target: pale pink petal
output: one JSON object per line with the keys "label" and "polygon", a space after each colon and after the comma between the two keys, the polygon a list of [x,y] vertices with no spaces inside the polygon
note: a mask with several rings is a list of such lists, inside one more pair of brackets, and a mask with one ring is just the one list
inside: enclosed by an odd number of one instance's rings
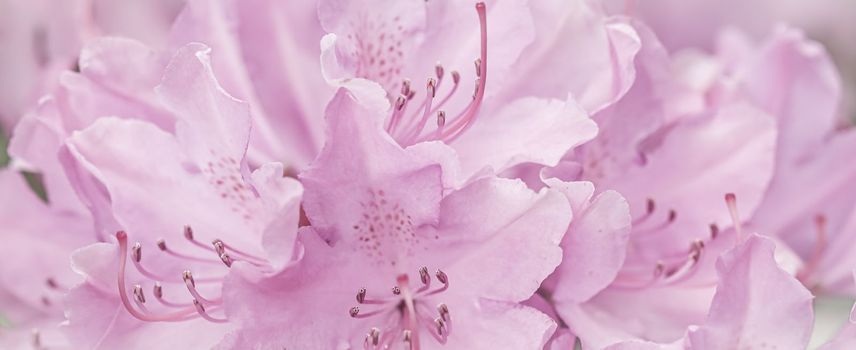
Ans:
{"label": "pale pink petal", "polygon": [[597,132],[597,126],[572,98],[566,101],[531,98],[525,98],[508,104],[495,114],[482,116],[477,124],[453,144],[459,155],[462,163],[464,174],[471,174],[486,166],[492,167],[494,171],[501,172],[515,165],[523,163],[532,163],[553,166],[571,149],[593,138]]}
{"label": "pale pink petal", "polygon": [[717,264],[717,268],[720,278],[708,317],[703,326],[689,331],[688,338],[693,348],[709,349],[714,348],[804,348],[808,343],[813,324],[812,295],[795,278],[779,268],[774,259],[775,244],[771,241],[756,235],[751,237],[744,243],[722,256]]}
{"label": "pale pink petal", "polygon": [[[629,239],[631,221],[629,208],[625,199],[615,191],[606,191],[593,198],[593,189],[590,183],[569,183],[549,178],[546,182],[552,189],[562,191],[574,209],[574,218],[562,243],[563,261],[555,273],[557,281],[552,298],[557,304],[568,303],[580,303],[584,302],[606,287],[614,280],[623,264]],[[582,197],[575,195],[588,189],[586,196]]]}
{"label": "pale pink petal", "polygon": [[[550,274],[561,261],[561,250],[558,245],[567,229],[571,215],[569,205],[560,193],[546,189],[536,193],[527,188],[520,180],[488,179],[479,180],[444,198],[440,210],[441,222],[438,228],[439,242],[448,246],[441,248],[449,276],[466,276],[468,287],[479,295],[495,299],[520,302],[529,298],[538,288],[542,280]],[[497,203],[504,203],[500,208]]]}
{"label": "pale pink petal", "polygon": [[634,58],[639,51],[641,44],[639,36],[626,18],[607,16],[597,3],[582,0],[573,1],[540,0],[531,1],[529,5],[535,19],[535,41],[526,48],[526,55],[508,72],[514,88],[507,91],[506,97],[533,95],[545,97],[564,98],[567,93],[572,94],[587,112],[594,113],[613,103],[626,93],[633,83],[635,75]]}
{"label": "pale pink petal", "polygon": [[819,147],[835,126],[839,116],[837,112],[841,93],[841,82],[837,71],[824,49],[819,43],[807,40],[800,31],[792,29],[781,29],[760,51],[755,57],[740,68],[738,78],[741,82],[743,92],[761,108],[777,118],[780,142],[777,155],[778,169],[789,169],[797,158]]}
{"label": "pale pink petal", "polygon": [[352,226],[358,223],[364,207],[377,196],[386,196],[388,201],[396,203],[403,208],[414,226],[435,222],[442,189],[440,166],[435,163],[421,161],[410,155],[385,133],[379,124],[382,111],[375,106],[362,105],[345,90],[340,90],[328,106],[326,114],[329,127],[327,134],[327,143],[319,156],[308,170],[299,176],[306,189],[303,205],[311,224],[324,235],[331,238],[352,240]]}

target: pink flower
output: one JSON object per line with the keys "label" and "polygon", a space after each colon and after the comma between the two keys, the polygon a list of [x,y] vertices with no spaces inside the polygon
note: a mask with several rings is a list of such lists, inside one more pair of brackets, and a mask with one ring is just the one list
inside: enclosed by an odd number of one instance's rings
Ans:
{"label": "pink flower", "polygon": [[[571,266],[560,266],[554,278],[555,285],[546,285],[559,314],[586,346],[599,348],[631,338],[664,343],[678,340],[689,325],[703,323],[719,280],[713,270],[716,257],[733,246],[740,228],[725,230],[752,213],[762,199],[773,173],[776,141],[776,126],[769,114],[744,99],[722,99],[699,87],[698,75],[683,71],[667,55],[649,30],[636,24],[644,45],[637,59],[637,81],[624,99],[594,116],[601,129],[599,137],[584,145],[559,166],[541,173],[550,187],[563,189],[573,202],[586,204],[594,191],[590,184],[558,181],[592,180],[595,189],[615,189],[629,202],[632,219],[622,216],[618,199],[594,205],[591,213],[576,218],[567,236],[597,248],[597,241],[612,249],[583,249],[601,262],[588,289],[582,289],[574,278],[563,280],[565,275],[574,276],[587,272]],[[784,248],[778,248],[777,257],[792,272],[795,258]],[[741,202],[738,208],[732,194],[729,207],[721,206],[721,199],[726,193],[736,193]],[[573,264],[573,251],[565,246],[567,263]],[[627,231],[630,224],[634,226],[627,242]],[[605,191],[600,197],[616,197]],[[619,249],[626,244],[626,252]]]}
{"label": "pink flower", "polygon": [[[443,187],[449,164],[440,164],[420,152],[401,148],[381,127],[387,106],[385,101],[359,101],[342,89],[327,108],[329,141],[316,162],[300,177],[305,186],[304,205],[311,226],[300,231],[301,259],[274,276],[260,276],[239,263],[223,289],[228,315],[242,326],[225,341],[222,348],[314,348],[408,346],[415,349],[488,347],[502,349],[541,348],[554,331],[556,323],[536,310],[516,303],[527,299],[562,259],[558,245],[570,219],[568,202],[558,193],[549,190],[533,193],[520,181],[481,177],[459,189]],[[446,153],[444,145],[434,143],[425,148]]]}
{"label": "pink flower", "polygon": [[301,187],[294,179],[284,178],[281,164],[265,164],[250,173],[245,157],[250,131],[249,106],[225,93],[214,78],[208,55],[209,49],[199,43],[182,47],[166,69],[163,81],[155,91],[175,120],[174,133],[167,132],[146,121],[103,118],[67,139],[61,158],[79,193],[92,211],[104,233],[122,230],[116,236],[118,244],[100,243],[82,249],[73,256],[75,269],[87,278],[87,283],[73,289],[68,296],[68,333],[74,347],[145,348],[162,345],[167,336],[171,345],[213,346],[232,327],[224,317],[220,285],[232,263],[244,261],[261,270],[273,272],[285,265],[292,257],[299,213],[298,209]]}
{"label": "pink flower", "polygon": [[[464,179],[488,166],[497,173],[523,163],[555,165],[568,150],[594,137],[597,128],[586,116],[611,104],[626,92],[634,76],[632,60],[639,47],[638,37],[625,20],[606,16],[596,7],[585,2],[535,1],[500,1],[476,5],[479,17],[473,16],[470,2],[457,3],[409,1],[396,3],[378,16],[373,1],[349,2],[330,0],[318,4],[322,26],[330,33],[322,39],[322,68],[326,78],[335,85],[348,87],[357,94],[367,78],[382,85],[393,106],[385,121],[386,129],[399,144],[407,146],[426,141],[442,141],[452,146],[461,158]],[[474,60],[475,74],[467,73]]]}

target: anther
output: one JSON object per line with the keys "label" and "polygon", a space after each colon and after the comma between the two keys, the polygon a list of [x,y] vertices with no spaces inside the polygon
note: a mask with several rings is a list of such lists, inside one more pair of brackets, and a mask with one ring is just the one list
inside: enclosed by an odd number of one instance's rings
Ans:
{"label": "anther", "polygon": [[232,258],[226,253],[223,253],[219,256],[221,260],[227,267],[231,267],[233,262]]}
{"label": "anther", "polygon": [[458,84],[460,81],[460,73],[457,71],[452,71],[451,74],[452,80],[454,84]]}
{"label": "anther", "polygon": [[377,327],[372,327],[369,332],[368,335],[371,341],[371,344],[376,346],[379,344],[380,336],[380,331]]}
{"label": "anther", "polygon": [[713,223],[709,225],[710,229],[710,235],[711,239],[716,239],[719,233],[719,226],[714,223]]}
{"label": "anther", "polygon": [[193,299],[193,304],[198,314],[203,318],[211,322],[218,323],[224,323],[229,321],[226,319],[217,318],[213,317],[207,313],[203,304],[198,299]]}
{"label": "anther", "polygon": [[136,262],[140,262],[141,260],[141,245],[138,241],[132,246],[131,253],[131,258]]}
{"label": "anther", "polygon": [[444,321],[440,318],[436,318],[435,317],[434,322],[436,326],[437,334],[442,336],[446,335],[446,328],[445,321]]}
{"label": "anther", "polygon": [[438,79],[442,79],[444,75],[444,69],[442,65],[438,62],[435,66],[435,74],[437,78]]}
{"label": "anther", "polygon": [[162,298],[163,297],[163,293],[162,286],[159,282],[156,282],[153,287],[153,289],[152,291],[154,296],[158,299]]}
{"label": "anther", "polygon": [[677,212],[673,209],[671,209],[668,214],[668,222],[671,223],[675,221],[677,214]]}
{"label": "anther", "polygon": [[435,275],[438,280],[439,281],[444,284],[448,284],[448,278],[446,274],[441,270],[437,270],[436,274]]}
{"label": "anther", "polygon": [[649,198],[646,201],[646,212],[649,214],[654,212],[656,208],[655,202],[653,199]]}
{"label": "anther", "polygon": [[367,292],[365,288],[361,288],[358,292],[356,296],[356,299],[358,303],[362,304],[365,300],[366,294]]}
{"label": "anther", "polygon": [[401,290],[400,287],[396,286],[395,285],[392,289],[392,293],[395,295],[399,295],[401,294]]}
{"label": "anther", "polygon": [[167,247],[164,239],[158,239],[156,243],[157,246],[160,250],[165,251],[167,250]]}
{"label": "anther", "polygon": [[473,93],[472,98],[475,99],[479,96],[478,95],[480,88],[481,80],[480,78],[476,78],[474,84],[474,89]]}
{"label": "anther", "polygon": [[481,77],[481,68],[482,62],[480,58],[477,58],[474,62],[475,66],[476,74],[477,77]]}
{"label": "anther", "polygon": [[360,309],[358,306],[353,306],[349,311],[350,316],[352,317],[356,317],[359,315]]}
{"label": "anther", "polygon": [[225,247],[224,243],[220,240],[216,239],[212,241],[213,248],[214,246],[215,252],[219,255],[221,255],[225,253]]}
{"label": "anther", "polygon": [[145,303],[146,301],[141,285],[137,284],[133,286],[133,293],[136,299],[139,303]]}
{"label": "anther", "polygon": [[48,278],[46,281],[47,286],[52,289],[59,289],[59,286],[57,282],[52,278]]}
{"label": "anther", "polygon": [[437,112],[437,124],[438,128],[443,128],[441,127],[445,126],[446,119],[446,115],[445,111],[441,110]]}
{"label": "anther", "polygon": [[429,78],[427,84],[427,89],[428,95],[432,98],[436,96],[436,92],[437,80],[433,78]]}
{"label": "anther", "polygon": [[443,303],[439,303],[437,307],[438,312],[443,321],[449,322],[450,316],[449,310],[447,305]]}
{"label": "anther", "polygon": [[427,267],[424,266],[419,269],[420,278],[423,284],[430,284],[431,278],[429,273]]}
{"label": "anther", "polygon": [[739,215],[736,199],[736,195],[733,193],[729,193],[725,195],[725,200],[735,229],[736,235],[736,239],[737,243],[742,242],[742,224]]}
{"label": "anther", "polygon": [[403,333],[403,340],[405,344],[405,349],[409,350],[412,349],[412,331],[410,330],[404,330]]}
{"label": "anther", "polygon": [[[407,98],[403,95],[401,96],[400,96],[396,99],[395,106],[396,110],[401,110],[404,108]],[[411,97],[413,92],[411,90]]]}
{"label": "anther", "polygon": [[187,225],[185,226],[184,227],[184,237],[188,240],[194,240],[193,230],[192,230],[191,226]]}
{"label": "anther", "polygon": [[183,270],[182,277],[183,281],[190,284],[190,286],[195,287],[195,282],[193,278],[192,274],[190,270],[185,270],[184,272]]}
{"label": "anther", "polygon": [[411,81],[408,79],[404,79],[402,83],[401,90],[401,95],[406,97],[407,96],[410,94],[411,88]]}

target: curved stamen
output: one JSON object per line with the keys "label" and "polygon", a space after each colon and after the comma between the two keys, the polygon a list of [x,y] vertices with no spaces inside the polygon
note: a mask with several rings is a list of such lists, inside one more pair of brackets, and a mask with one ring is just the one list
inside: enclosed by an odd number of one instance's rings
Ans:
{"label": "curved stamen", "polygon": [[472,103],[465,109],[464,113],[453,122],[449,129],[442,136],[445,142],[452,142],[470,127],[478,113],[484,98],[485,90],[487,79],[487,31],[486,8],[483,2],[476,3],[476,9],[478,13],[480,25],[480,59],[476,61],[477,74],[478,78],[477,89]]}
{"label": "curved stamen", "polygon": [[667,215],[666,220],[654,226],[650,227],[646,227],[638,228],[632,232],[638,237],[642,235],[647,235],[659,232],[667,228],[675,222],[677,218],[677,213],[674,209],[670,209]]}
{"label": "curved stamen", "polygon": [[219,298],[215,299],[209,299],[205,298],[199,294],[195,287],[195,282],[192,275],[191,271],[185,270],[182,274],[182,278],[188,290],[194,299],[201,301],[207,304],[219,304],[223,301]]}
{"label": "curved stamen", "polygon": [[216,323],[225,323],[229,321],[226,319],[216,318],[207,313],[203,305],[198,300],[194,299],[193,304],[198,314],[204,319],[211,322]]}
{"label": "curved stamen", "polygon": [[633,219],[631,225],[636,226],[644,222],[649,218],[650,218],[656,209],[656,204],[654,200],[649,197],[646,201],[646,212],[638,218]]}
{"label": "curved stamen", "polygon": [[[251,254],[238,249],[219,239],[217,239],[211,242],[215,246],[215,250],[221,255],[227,250],[234,255],[233,259],[243,260],[257,266],[266,266],[268,263],[266,259]],[[217,251],[216,246],[220,245],[224,251]]]}
{"label": "curved stamen", "polygon": [[435,290],[426,293],[425,295],[428,296],[433,295],[444,292],[444,291],[448,289],[449,285],[449,282],[448,277],[443,271],[439,270],[438,269],[435,275],[435,276],[443,285],[443,286]]}
{"label": "curved stamen", "polygon": [[152,293],[157,301],[163,305],[168,307],[179,308],[185,308],[192,305],[192,303],[177,303],[169,301],[163,298],[163,293],[161,284],[159,282],[155,282]]}
{"label": "curved stamen", "polygon": [[[132,246],[131,255],[132,261],[137,271],[144,276],[156,281],[163,281],[173,283],[182,283],[180,279],[173,277],[164,276],[151,271],[144,267],[141,262],[142,254],[141,245],[138,241]],[[201,278],[197,279],[197,282],[202,283],[207,283],[222,282],[222,278],[214,277],[209,278]]]}
{"label": "curved stamen", "polygon": [[377,349],[380,343],[380,331],[377,327],[372,327],[366,335],[364,342],[364,349]]}
{"label": "curved stamen", "polygon": [[438,80],[433,78],[429,78],[426,87],[427,95],[420,108],[422,108],[422,116],[413,128],[406,133],[401,142],[406,145],[411,143],[414,139],[418,137],[424,128],[430,116],[432,107],[432,102],[436,96],[436,92],[442,79]]}
{"label": "curved stamen", "polygon": [[429,289],[431,285],[431,277],[428,271],[427,267],[424,266],[419,269],[420,279],[423,284],[423,286],[419,288],[416,292],[418,294],[423,292]]}
{"label": "curved stamen", "polygon": [[154,322],[169,322],[182,321],[193,315],[193,309],[189,308],[162,315],[154,315],[147,312],[142,312],[133,307],[128,297],[128,293],[125,282],[126,255],[128,254],[127,235],[124,231],[117,231],[116,236],[119,246],[119,252],[120,256],[119,263],[119,272],[117,281],[119,292],[120,300],[126,310],[134,317],[143,321]]}
{"label": "curved stamen", "polygon": [[215,260],[199,257],[192,256],[181,253],[169,248],[166,243],[164,239],[159,239],[156,243],[158,248],[162,251],[174,257],[187,260],[205,263],[210,263],[219,264],[220,262]]}

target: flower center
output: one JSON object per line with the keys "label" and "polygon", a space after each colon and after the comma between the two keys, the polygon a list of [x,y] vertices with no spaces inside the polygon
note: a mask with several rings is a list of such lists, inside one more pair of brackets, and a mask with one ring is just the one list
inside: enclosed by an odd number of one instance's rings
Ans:
{"label": "flower center", "polygon": [[396,284],[392,289],[392,296],[378,299],[369,298],[365,288],[359,290],[356,295],[356,299],[359,304],[365,306],[371,305],[376,308],[367,312],[358,306],[353,307],[349,310],[350,316],[356,319],[374,318],[379,320],[381,327],[372,327],[366,335],[364,342],[364,349],[374,350],[391,348],[396,343],[403,344],[405,349],[420,350],[420,326],[440,344],[445,344],[452,327],[452,323],[448,306],[441,302],[432,310],[430,302],[431,297],[447,290],[449,286],[448,276],[439,269],[435,274],[435,278],[443,285],[435,289],[431,288],[432,278],[426,266],[418,270],[422,285],[417,290],[412,290],[409,281],[409,276],[405,273],[396,277]]}
{"label": "flower center", "polygon": [[[638,289],[673,285],[687,280],[694,276],[700,267],[699,263],[705,250],[705,245],[719,237],[719,227],[715,224],[710,224],[709,238],[703,240],[699,239],[691,241],[686,252],[674,255],[662,256],[657,260],[653,267],[645,265],[635,269],[625,267],[616,279],[612,286],[621,289]],[[678,213],[674,210],[669,210],[666,220],[652,223],[652,218],[656,211],[656,205],[653,199],[648,199],[646,206],[646,212],[632,221],[634,229],[633,234],[643,239],[652,237],[656,237],[656,233],[667,227],[675,221]],[[732,193],[727,193],[724,198],[730,214],[736,237],[734,245],[741,243],[744,238],[741,221],[738,213],[736,196]]]}
{"label": "flower center", "polygon": [[[480,27],[480,58],[475,60],[476,80],[472,101],[461,111],[448,120],[445,111],[441,109],[455,94],[458,88],[461,77],[457,71],[451,71],[452,86],[448,91],[439,101],[434,101],[445,79],[445,69],[439,62],[435,67],[435,76],[428,79],[426,85],[426,96],[418,105],[415,99],[416,91],[411,89],[410,80],[406,79],[401,83],[401,92],[394,104],[393,110],[386,128],[387,132],[403,146],[408,146],[419,142],[437,140],[448,143],[453,141],[465,132],[476,120],[484,98],[487,74],[487,33],[486,10],[484,2],[478,2],[476,6]],[[436,117],[436,127],[433,131],[425,130],[428,122],[432,115]],[[408,114],[408,108],[412,105],[416,105],[415,110]]]}
{"label": "flower center", "polygon": [[[200,317],[211,322],[219,323],[228,322],[225,318],[214,316],[210,312],[222,311],[222,297],[204,297],[196,284],[209,286],[222,284],[224,275],[196,278],[188,268],[179,275],[171,276],[150,270],[142,262],[142,245],[138,242],[131,246],[129,251],[127,235],[124,231],[118,231],[116,235],[120,251],[118,283],[119,295],[123,305],[132,316],[143,321],[152,322],[175,322],[193,319]],[[197,256],[180,252],[168,246],[162,238],[155,244],[163,254],[184,265],[208,265],[207,270],[229,268],[236,261],[243,261],[263,269],[268,269],[269,265],[266,260],[240,250],[218,239],[213,240],[210,247],[195,239],[191,226],[184,226],[184,237],[189,243],[203,251],[215,254],[212,258]],[[156,305],[147,304],[147,297],[141,284],[134,284],[130,294],[127,289],[126,256],[130,256],[132,262],[137,272],[152,283],[152,294],[157,302]],[[165,297],[163,284],[182,286],[186,289],[191,298],[190,302],[174,302]]]}

